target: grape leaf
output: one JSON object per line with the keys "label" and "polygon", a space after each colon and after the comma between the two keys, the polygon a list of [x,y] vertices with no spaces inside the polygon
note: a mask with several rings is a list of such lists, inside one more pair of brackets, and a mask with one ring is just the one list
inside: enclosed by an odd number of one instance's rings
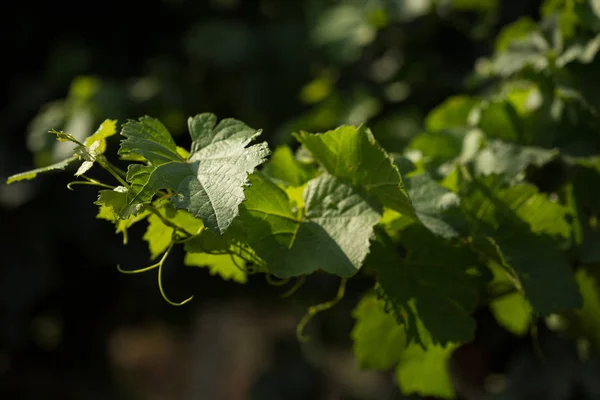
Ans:
{"label": "grape leaf", "polygon": [[[126,219],[134,216],[144,209],[144,205],[140,204],[128,205],[127,200],[128,189],[122,186],[119,186],[112,190],[100,190],[99,193],[98,199],[95,204],[106,207],[111,211],[116,219]],[[124,214],[126,218],[123,218]]]}
{"label": "grape leaf", "polygon": [[34,179],[38,174],[58,170],[65,170],[68,165],[78,159],[77,155],[51,165],[44,167],[31,170],[13,175],[8,177],[6,183],[9,184],[20,181]]}
{"label": "grape leaf", "polygon": [[376,141],[372,134],[366,127],[362,125],[358,128],[351,126],[343,126],[331,131],[321,134],[311,134],[304,132],[294,135],[313,155],[316,160],[321,163],[330,174],[336,177],[349,180],[355,185],[359,185],[376,196],[383,205],[408,216],[414,216],[414,210],[406,191],[400,174],[392,158]]}
{"label": "grape leaf", "polygon": [[126,219],[120,219],[119,216],[122,208],[125,204],[125,200],[126,196],[123,192],[127,189],[123,187],[118,187],[113,191],[101,191],[98,199],[94,204],[99,205],[99,212],[95,218],[107,220],[115,224],[116,229],[116,233],[123,233],[123,243],[127,244],[128,240],[127,229],[136,223],[142,221],[149,215],[149,211],[145,210],[129,217]]}
{"label": "grape leaf", "polygon": [[244,260],[235,255],[224,254],[222,255],[217,255],[202,253],[187,253],[184,259],[184,263],[189,266],[208,267],[210,271],[211,275],[218,275],[225,280],[230,280],[243,284],[247,282],[247,277],[245,272],[241,268],[244,264]]}
{"label": "grape leaf", "polygon": [[548,149],[526,146],[521,146],[496,140],[488,141],[487,147],[480,151],[475,158],[474,162],[475,170],[477,174],[485,175],[500,174],[504,176],[507,181],[511,181],[520,177],[529,165],[542,166],[560,154],[557,149]]}
{"label": "grape leaf", "polygon": [[287,146],[279,146],[273,153],[270,160],[265,166],[262,172],[271,179],[280,184],[295,186],[301,186],[316,175],[316,168],[309,164],[302,163],[295,158],[291,149]]}
{"label": "grape leaf", "polygon": [[353,316],[356,320],[351,336],[353,340],[353,352],[363,368],[386,370],[395,366],[401,358],[406,346],[406,336],[403,328],[397,322],[393,315],[385,312],[383,302],[372,295],[365,295],[353,311]]}
{"label": "grape leaf", "polygon": [[403,393],[416,393],[425,396],[432,396],[451,399],[455,397],[455,390],[451,379],[448,362],[453,352],[457,346],[452,343],[446,346],[434,345],[429,346],[425,349],[415,344],[411,344],[405,351],[401,360],[396,369],[396,376],[400,387]]}
{"label": "grape leaf", "polygon": [[559,67],[563,67],[572,62],[577,61],[580,63],[589,64],[594,60],[600,48],[600,35],[598,35],[586,42],[578,41],[570,45],[556,60],[556,65]]}
{"label": "grape leaf", "polygon": [[421,153],[424,162],[435,168],[456,157],[461,153],[463,141],[467,131],[464,129],[454,128],[427,133],[423,133],[417,136],[408,144],[407,149],[413,150],[417,150]]}
{"label": "grape leaf", "polygon": [[467,124],[469,115],[473,107],[477,105],[478,100],[465,96],[454,96],[447,99],[430,111],[426,118],[425,123],[427,131],[431,133],[454,128],[465,127]]}
{"label": "grape leaf", "polygon": [[529,332],[533,316],[531,307],[529,303],[522,293],[515,292],[494,300],[490,304],[490,308],[498,323],[512,333],[518,336],[523,336]]}
{"label": "grape leaf", "polygon": [[396,366],[396,375],[401,390],[406,395],[416,393],[427,396],[431,396],[451,398],[454,394],[454,388],[449,375],[448,361],[453,351],[458,345],[451,343],[444,347],[433,343],[422,326],[421,322],[417,320],[418,330],[423,331],[423,338],[426,343],[426,349],[415,343],[407,343],[405,332],[392,315],[385,312],[384,302],[371,295],[366,295],[361,300],[353,312],[356,322],[352,332],[354,353],[361,364],[362,368],[386,370]]}
{"label": "grape leaf", "polygon": [[584,269],[580,269],[575,276],[583,298],[583,305],[581,309],[575,311],[576,322],[579,333],[584,335],[587,339],[591,340],[596,350],[600,349],[600,315],[598,311],[600,308],[600,293],[597,278]]}
{"label": "grape leaf", "polygon": [[96,142],[100,142],[96,150],[96,154],[103,154],[106,150],[106,139],[116,134],[117,130],[116,125],[116,120],[106,119],[100,126],[95,133],[88,137],[84,142],[85,146],[89,148]]}
{"label": "grape leaf", "polygon": [[549,67],[549,62],[546,54],[550,50],[550,45],[540,32],[533,32],[524,38],[513,42],[509,43],[505,51],[496,54],[492,61],[492,72],[502,77],[508,77],[528,67],[532,68],[536,71],[541,71]]}
{"label": "grape leaf", "polygon": [[[522,292],[518,292],[509,293],[497,298],[490,302],[490,309],[498,323],[510,332],[518,336],[523,336],[528,332],[533,320],[532,308]],[[492,284],[499,285],[506,287],[513,287],[512,283],[501,266],[491,262],[489,267],[494,275],[494,279]]]}
{"label": "grape leaf", "polygon": [[[431,336],[432,343],[446,344],[450,342],[465,342],[473,338],[476,323],[469,315],[475,306],[485,278],[478,269],[479,262],[475,254],[466,249],[436,237],[422,226],[412,225],[402,231],[400,242],[409,252],[406,259],[402,259],[396,252],[390,249],[388,255],[383,259],[387,261],[378,265],[378,281],[382,290],[395,309],[398,316],[407,323],[405,314],[410,312],[410,303],[414,301],[414,308],[419,318]],[[419,333],[413,330],[408,339],[412,342],[422,343],[422,337],[418,337]]]}
{"label": "grape leaf", "polygon": [[[147,240],[152,259],[156,259],[160,255],[165,252],[173,239],[174,228],[166,225],[159,216],[155,214],[151,214],[148,218],[148,227],[142,239]],[[191,234],[196,234],[203,225],[201,220],[195,218],[185,210],[173,210],[171,203],[163,202],[157,202],[156,210],[159,214],[173,224],[181,228]]]}
{"label": "grape leaf", "polygon": [[463,203],[467,212],[473,216],[475,227],[485,233],[496,248],[497,256],[501,264],[514,271],[514,278],[520,282],[521,288],[535,311],[544,315],[579,306],[582,301],[568,263],[556,239],[570,235],[570,227],[565,219],[566,211],[564,207],[549,200],[531,185],[523,184],[507,188],[500,187],[496,176],[484,181],[475,179],[475,192],[466,197]]}
{"label": "grape leaf", "polygon": [[292,206],[286,192],[259,174],[251,177],[252,186],[247,189],[247,201],[242,204],[240,214],[244,239],[250,246],[267,264],[269,271],[280,278],[307,274],[317,270],[321,270],[341,276],[351,276],[359,270],[369,250],[369,241],[374,226],[381,217],[381,211],[369,201],[368,197],[350,184],[328,174],[324,174],[308,182],[304,195],[305,212],[303,218],[292,212]]}
{"label": "grape leaf", "polygon": [[422,174],[405,179],[406,188],[416,211],[416,216],[423,225],[435,234],[445,238],[453,238],[459,236],[461,232],[466,231],[466,221],[463,216],[460,207],[460,198],[455,193],[451,192],[433,180],[426,172]]}
{"label": "grape leaf", "polygon": [[478,110],[477,121],[477,125],[489,138],[493,138],[510,141],[521,142],[525,141],[524,134],[524,124],[522,119],[519,115],[516,106],[510,101],[506,99],[500,100],[488,101],[481,104]]}
{"label": "grape leaf", "polygon": [[578,165],[574,170],[572,183],[567,186],[567,196],[569,212],[572,217],[573,241],[574,246],[573,253],[582,264],[592,264],[600,262],[600,231],[600,227],[597,222],[597,217],[600,213],[600,202],[597,201],[600,197],[600,170],[598,161],[596,159],[596,164]]}
{"label": "grape leaf", "polygon": [[149,165],[130,164],[127,174],[127,181],[131,183],[127,196],[127,205],[120,217],[126,217],[137,209],[131,206],[149,203],[159,189],[171,189],[179,193],[171,199],[176,207],[186,209],[195,217],[201,218],[206,227],[223,234],[238,213],[238,206],[244,199],[244,188],[248,183],[247,175],[264,161],[269,152],[266,142],[246,147],[260,133],[233,119],[224,119],[218,125],[214,114],[200,114],[189,119],[188,124],[193,141],[191,155],[185,160],[179,155],[175,143],[166,128],[157,120],[144,116],[138,121],[129,121],[123,128],[122,134],[127,138],[121,144],[120,154],[138,154],[148,160]]}

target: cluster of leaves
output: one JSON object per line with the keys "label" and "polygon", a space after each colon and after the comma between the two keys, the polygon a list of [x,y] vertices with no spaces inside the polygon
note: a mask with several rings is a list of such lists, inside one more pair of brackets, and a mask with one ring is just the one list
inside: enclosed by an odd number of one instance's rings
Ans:
{"label": "cluster of leaves", "polygon": [[[167,299],[161,282],[162,265],[175,245],[184,246],[186,265],[210,267],[212,272],[241,283],[253,272],[288,280],[321,271],[341,277],[340,294],[347,279],[359,273],[373,277],[376,283],[355,309],[356,325],[352,333],[357,357],[364,367],[386,370],[395,367],[402,391],[448,397],[455,395],[446,364],[454,349],[475,337],[474,311],[489,306],[499,323],[517,335],[525,335],[538,319],[554,315],[576,322],[572,334],[600,344],[597,317],[592,317],[599,295],[595,278],[600,260],[600,233],[598,226],[600,171],[599,100],[584,80],[595,66],[600,45],[600,12],[593,1],[574,1],[550,13],[541,24],[521,20],[505,29],[498,39],[495,56],[480,63],[477,78],[490,84],[483,95],[452,97],[433,110],[425,120],[425,131],[412,139],[401,153],[387,153],[367,126],[344,126],[322,133],[296,132],[297,150],[284,145],[271,152],[266,143],[255,143],[261,132],[235,119],[218,120],[208,112],[188,118],[188,129],[193,143],[189,150],[178,147],[166,127],[155,118],[145,117],[122,124],[119,158],[130,163],[124,172],[105,158],[106,139],[117,133],[116,121],[106,120],[96,133],[82,141],[66,133],[54,131],[60,141],[73,142],[73,156],[50,166],[10,177],[8,183],[33,178],[40,172],[63,169],[76,160],[84,161],[74,175],[82,179],[71,184],[100,185],[98,218],[111,221],[127,243],[127,228],[146,219],[149,227],[144,235],[155,263],[134,273],[157,269],[160,292],[171,304],[184,304]],[[104,168],[117,180],[116,186],[86,176],[95,163]]]}

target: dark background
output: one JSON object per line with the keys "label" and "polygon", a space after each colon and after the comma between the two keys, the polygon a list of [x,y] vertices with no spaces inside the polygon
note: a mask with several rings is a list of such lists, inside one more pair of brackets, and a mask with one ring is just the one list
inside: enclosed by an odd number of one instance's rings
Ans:
{"label": "dark background", "polygon": [[[189,145],[185,123],[187,116],[208,111],[222,117],[234,117],[262,130],[270,144],[292,143],[290,133],[299,129],[317,132],[342,124],[368,122],[387,149],[397,151],[420,130],[425,113],[451,95],[476,90],[468,81],[477,58],[492,53],[494,37],[502,26],[524,16],[538,19],[539,0],[501,1],[489,8],[478,2],[464,10],[450,6],[418,11],[410,1],[308,1],[246,0],[117,2],[92,0],[85,2],[18,2],[5,7],[2,36],[3,72],[0,96],[0,178],[55,160],[58,156],[48,130],[56,128],[83,135],[91,133],[106,117],[123,121],[148,114],[163,120],[181,146]],[[132,229],[127,247],[106,221],[96,220],[95,190],[80,186],[73,192],[66,189],[71,173],[55,173],[24,183],[0,186],[0,399],[243,399],[251,395],[257,399],[400,399],[392,375],[358,371],[350,351],[351,311],[360,293],[373,282],[352,281],[343,304],[311,322],[312,342],[302,347],[295,339],[295,325],[308,305],[334,297],[337,280],[315,276],[291,298],[280,299],[284,289],[269,286],[262,277],[252,277],[245,286],[210,275],[207,269],[184,267],[179,253],[170,259],[164,283],[174,299],[196,294],[194,302],[179,308],[168,306],[157,291],[155,274],[128,276],[117,273],[116,264],[133,269],[147,264],[149,257],[141,226]],[[491,357],[482,361],[481,352],[466,350],[463,362],[473,372],[503,361],[518,342],[504,336],[485,314],[480,316],[483,341]],[[117,152],[118,138],[112,138],[109,152]],[[384,4],[383,16],[370,6]],[[305,86],[319,78],[312,91]]]}

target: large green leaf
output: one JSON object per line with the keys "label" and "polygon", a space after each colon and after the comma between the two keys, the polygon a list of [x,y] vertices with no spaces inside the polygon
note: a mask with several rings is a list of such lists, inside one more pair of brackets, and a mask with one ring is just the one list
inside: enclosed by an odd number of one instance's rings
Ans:
{"label": "large green leaf", "polygon": [[393,316],[386,312],[384,301],[378,299],[372,295],[366,295],[359,303],[353,313],[356,322],[351,334],[353,339],[353,350],[363,368],[387,370],[396,366],[396,374],[400,388],[404,394],[411,394],[416,393],[426,396],[432,396],[450,398],[454,397],[454,389],[450,376],[448,364],[449,359],[457,345],[453,343],[443,346],[433,343],[422,326],[421,322],[417,320],[418,330],[423,331],[423,339],[426,344],[426,349],[415,343],[407,343],[405,332]]}
{"label": "large green leaf", "polygon": [[506,268],[511,271],[518,288],[523,291],[535,312],[545,315],[576,307],[581,304],[581,299],[569,265],[558,241],[570,236],[570,226],[566,220],[567,210],[559,204],[550,201],[545,195],[538,193],[534,186],[523,184],[506,188],[499,184],[497,178],[491,177],[485,181],[475,180],[475,191],[471,193],[463,203],[466,210],[473,216],[474,234],[485,234],[494,249],[491,253]]}
{"label": "large green leaf", "polygon": [[368,199],[367,195],[348,183],[328,174],[325,174],[308,182],[303,196],[304,204],[304,217],[292,212],[292,205],[285,191],[265,178],[258,175],[251,176],[252,186],[247,189],[247,201],[242,204],[240,214],[244,239],[250,246],[267,264],[269,271],[278,276],[285,277],[307,274],[317,270],[321,270],[341,276],[351,276],[359,270],[369,250],[369,240],[373,231],[373,227],[381,217],[381,211]]}
{"label": "large green leaf", "polygon": [[189,119],[190,134],[193,140],[191,153],[186,161],[181,157],[174,142],[166,128],[157,120],[145,116],[138,121],[129,121],[124,127],[122,133],[126,138],[121,145],[120,154],[137,154],[149,161],[148,165],[132,164],[128,169],[127,180],[131,185],[127,194],[127,207],[121,215],[125,219],[132,210],[131,206],[149,203],[157,191],[163,189],[172,189],[178,193],[172,199],[176,207],[186,209],[195,217],[201,218],[207,227],[219,233],[224,233],[238,213],[238,206],[244,199],[244,188],[248,183],[248,174],[264,161],[269,152],[266,142],[246,147],[260,133],[237,120],[224,119],[217,125],[214,114],[201,114]]}
{"label": "large green leaf", "polygon": [[414,210],[404,187],[402,179],[392,157],[378,144],[370,131],[365,127],[342,126],[334,130],[321,134],[311,134],[303,132],[294,136],[312,153],[314,158],[322,164],[329,174],[339,178],[346,179],[374,194],[384,206],[388,207],[408,216],[414,216]]}
{"label": "large green leaf", "polygon": [[[476,304],[479,293],[483,286],[484,278],[478,270],[479,262],[477,256],[466,248],[438,238],[419,225],[413,225],[402,231],[400,242],[408,253],[404,260],[392,248],[376,267],[379,271],[377,280],[386,296],[393,305],[398,316],[408,324],[409,320],[406,316],[414,311],[410,304],[414,304],[414,310],[431,337],[432,343],[446,344],[450,342],[462,342],[472,340],[475,329],[475,321],[469,316]],[[409,341],[423,343],[418,331],[413,329],[409,334]]]}

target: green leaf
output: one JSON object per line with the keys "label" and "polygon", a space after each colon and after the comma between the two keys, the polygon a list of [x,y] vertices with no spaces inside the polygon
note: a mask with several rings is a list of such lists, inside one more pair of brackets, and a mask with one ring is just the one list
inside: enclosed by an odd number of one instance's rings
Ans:
{"label": "green leaf", "polygon": [[514,22],[503,27],[496,39],[495,44],[495,48],[496,52],[501,52],[508,49],[512,41],[513,42],[525,38],[530,34],[538,29],[537,23],[528,17],[522,17]]}
{"label": "green leaf", "polygon": [[497,100],[482,103],[478,110],[478,119],[477,123],[479,128],[489,137],[509,141],[524,143],[525,139],[524,130],[524,121],[519,115],[516,107],[511,100]]}
{"label": "green leaf", "polygon": [[[490,309],[498,323],[510,332],[518,336],[523,336],[528,333],[533,319],[532,309],[530,304],[522,293],[517,291],[512,293],[506,294],[490,302]],[[492,284],[500,285],[506,288],[513,286],[502,266],[491,263],[490,268],[494,275],[494,280]]]}
{"label": "green leaf", "polygon": [[458,129],[453,129],[442,130],[430,133],[423,133],[417,136],[408,144],[407,149],[412,150],[418,150],[421,154],[425,163],[430,164],[435,168],[452,159],[458,156],[461,152],[463,144],[463,140],[467,131],[464,129]]}
{"label": "green leaf", "polygon": [[127,199],[129,190],[121,185],[112,190],[100,190],[98,199],[94,204],[107,207],[113,214],[115,219],[126,219],[139,213],[144,208],[143,204],[128,205]]}
{"label": "green leaf", "polygon": [[216,255],[201,253],[186,253],[184,261],[185,265],[203,267],[208,267],[210,271],[211,275],[218,275],[225,280],[230,280],[243,284],[247,282],[247,277],[245,272],[239,267],[244,265],[244,260],[235,255],[223,254],[225,255]]}
{"label": "green leaf", "polygon": [[316,175],[316,168],[309,164],[304,164],[297,160],[289,147],[284,145],[277,148],[273,153],[270,160],[263,169],[263,173],[270,178],[280,184],[295,186],[301,186]]}
{"label": "green leaf", "polygon": [[[379,267],[378,281],[385,295],[394,306],[397,316],[407,324],[406,314],[411,312],[411,304],[414,303],[414,309],[431,337],[432,344],[446,344],[452,342],[465,342],[472,339],[475,331],[475,322],[470,314],[476,304],[484,279],[478,269],[479,263],[477,256],[467,249],[438,238],[424,228],[418,225],[411,225],[402,232],[400,243],[409,252],[404,260],[392,249]],[[408,339],[420,343],[423,339],[419,333],[413,330]]]}
{"label": "green leaf", "polygon": [[458,237],[461,233],[466,231],[466,221],[463,216],[460,207],[460,198],[454,193],[445,188],[432,179],[427,173],[411,177],[405,180],[407,190],[416,211],[416,215],[419,221],[434,234],[447,238],[451,238]]}
{"label": "green leaf", "polygon": [[52,171],[61,170],[65,170],[68,165],[74,161],[75,161],[79,158],[76,156],[72,156],[72,157],[51,165],[45,167],[39,168],[9,176],[6,182],[8,184],[15,182],[34,179],[38,174]]}
{"label": "green leaf", "polygon": [[547,53],[550,49],[550,45],[540,32],[533,32],[520,40],[511,42],[506,50],[496,54],[492,62],[492,71],[496,74],[502,77],[508,77],[529,67],[536,71],[541,71],[547,69],[549,64]]}
{"label": "green leaf", "polygon": [[406,346],[406,337],[403,327],[399,325],[394,316],[384,311],[384,302],[371,295],[365,295],[353,311],[353,316],[356,320],[351,336],[353,340],[353,351],[362,368],[386,370],[395,366],[401,358]]}
{"label": "green leaf", "polygon": [[428,346],[426,350],[415,344],[411,344],[405,351],[396,371],[396,375],[400,388],[404,394],[416,393],[425,396],[431,396],[450,399],[455,397],[455,390],[451,378],[449,367],[449,361],[452,354],[457,346],[453,344],[445,346],[434,345]]}
{"label": "green leaf", "polygon": [[421,322],[417,320],[418,328],[423,334],[423,339],[426,344],[426,349],[415,343],[407,343],[405,331],[392,315],[386,312],[384,301],[378,299],[372,295],[366,295],[361,300],[353,312],[356,322],[351,334],[353,341],[353,350],[362,368],[385,370],[396,367],[396,374],[400,388],[405,395],[416,393],[426,396],[432,396],[450,398],[454,397],[454,388],[451,381],[448,365],[449,358],[457,345],[453,343],[443,347],[432,342]]}
{"label": "green leaf", "polygon": [[577,282],[583,298],[583,305],[581,309],[575,311],[576,321],[579,335],[583,336],[592,342],[596,350],[600,350],[600,313],[597,311],[600,310],[600,293],[597,278],[584,269],[580,269],[575,275]]}
{"label": "green leaf", "polygon": [[579,63],[588,64],[594,60],[600,48],[600,35],[598,35],[591,40],[583,42],[579,41],[574,43],[569,47],[556,59],[556,65],[559,67],[563,67],[574,61],[578,61]]}
{"label": "green leaf", "polygon": [[472,98],[464,96],[455,96],[449,98],[434,108],[426,117],[425,123],[427,131],[431,133],[454,128],[466,127],[469,115],[474,106],[477,105],[478,101]]}
{"label": "green leaf", "polygon": [[[178,193],[171,199],[176,207],[186,209],[195,217],[201,218],[206,226],[216,232],[223,234],[238,214],[238,207],[244,199],[244,188],[248,183],[248,174],[264,161],[269,152],[266,142],[246,147],[260,133],[233,119],[225,119],[216,125],[216,117],[212,114],[200,114],[189,119],[188,124],[193,141],[191,155],[185,160],[178,154],[176,145],[165,127],[158,121],[147,117],[141,118],[139,122],[131,121],[124,126],[122,134],[128,138],[122,142],[120,153],[133,153],[141,155],[149,161],[149,165],[143,166],[138,164],[130,165],[127,174],[127,181],[131,183],[127,196],[127,206],[132,206],[149,203],[157,191],[163,189],[172,189]],[[126,218],[131,208],[127,208],[121,216]]]}
{"label": "green leaf", "polygon": [[509,182],[519,178],[524,178],[523,174],[528,166],[532,165],[540,167],[558,156],[559,152],[555,149],[546,149],[537,147],[521,146],[496,140],[488,141],[487,147],[480,151],[474,161],[475,170],[477,174],[486,175],[502,175]]}
{"label": "green leaf", "polygon": [[100,143],[96,149],[97,154],[103,154],[106,150],[106,139],[111,136],[115,135],[117,131],[116,126],[116,120],[106,119],[100,126],[95,133],[90,136],[86,139],[84,143],[86,147],[90,148],[94,143],[98,141]]}
{"label": "green leaf", "polygon": [[250,246],[267,264],[269,271],[279,277],[297,276],[319,270],[345,277],[353,275],[360,269],[369,249],[369,240],[373,231],[373,227],[381,217],[381,212],[365,195],[348,183],[328,174],[325,174],[308,182],[304,195],[305,213],[302,219],[292,211],[292,206],[286,193],[276,185],[259,175],[251,176],[252,185],[247,191],[247,201],[242,204],[240,213],[244,238]]}
{"label": "green leaf", "polygon": [[127,138],[121,142],[121,146],[119,150],[119,155],[125,156],[131,153],[142,156],[154,166],[158,166],[166,163],[179,162],[185,161],[177,152],[177,147],[171,135],[161,122],[156,119],[147,116],[143,116],[138,121],[130,120],[124,125],[120,134]]}
{"label": "green leaf", "polygon": [[123,192],[127,189],[123,187],[118,187],[113,191],[101,191],[98,199],[94,204],[99,205],[99,212],[95,218],[107,220],[115,224],[116,229],[116,233],[122,233],[124,245],[128,243],[127,229],[136,223],[142,221],[149,215],[149,211],[145,210],[136,214],[135,216],[131,216],[126,219],[119,219],[120,212],[125,203],[126,196]]}
{"label": "green leaf", "polygon": [[403,184],[400,174],[390,155],[377,143],[372,134],[365,126],[356,127],[350,126],[343,126],[322,134],[311,134],[304,132],[294,135],[313,155],[316,160],[322,164],[329,174],[339,178],[350,180],[354,185],[361,186],[369,192],[375,195],[383,205],[408,216],[414,216],[414,210]]}
{"label": "green leaf", "polygon": [[591,265],[600,262],[600,246],[597,245],[600,241],[600,228],[597,219],[600,214],[600,204],[597,199],[600,198],[600,170],[598,160],[586,160],[584,164],[576,167],[573,172],[573,180],[566,188],[569,212],[572,218],[573,242],[574,247],[573,254],[582,264],[587,264]]}
{"label": "green leaf", "polygon": [[495,300],[490,303],[490,308],[499,324],[505,328],[510,332],[518,336],[523,336],[528,333],[532,322],[532,311],[531,306],[522,293],[515,292],[504,296]]}
{"label": "green leaf", "polygon": [[[148,218],[148,227],[146,232],[143,237],[148,243],[151,256],[151,260],[155,259],[167,249],[173,239],[174,228],[166,225],[159,216],[155,214],[151,214]],[[203,226],[202,221],[195,218],[185,210],[173,210],[171,203],[165,202],[157,202],[156,210],[165,219],[176,226],[192,234],[196,234]]]}
{"label": "green leaf", "polygon": [[545,195],[538,193],[534,186],[524,184],[505,188],[497,183],[498,179],[491,178],[484,181],[474,180],[476,191],[465,198],[464,207],[473,217],[476,228],[486,234],[495,247],[499,261],[512,272],[535,312],[545,315],[576,307],[581,304],[581,298],[574,280],[572,272],[563,252],[559,246],[558,239],[568,237],[570,233],[570,227],[565,219],[566,209],[559,204],[551,202]]}
{"label": "green leaf", "polygon": [[166,251],[173,239],[173,229],[164,224],[157,215],[151,214],[148,218],[148,227],[143,237],[144,240],[148,242],[149,249],[151,254],[150,259],[153,260],[155,259]]}

